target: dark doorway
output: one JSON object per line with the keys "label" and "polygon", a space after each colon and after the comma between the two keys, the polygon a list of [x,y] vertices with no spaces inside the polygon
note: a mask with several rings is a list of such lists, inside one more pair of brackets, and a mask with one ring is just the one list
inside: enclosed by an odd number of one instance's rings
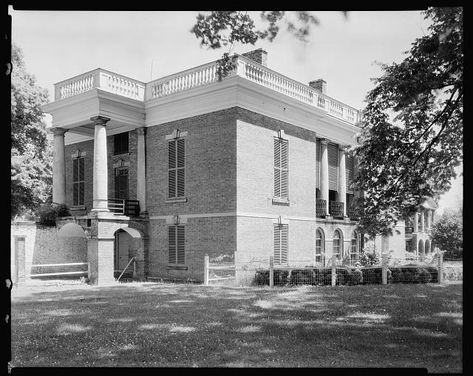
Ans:
{"label": "dark doorway", "polygon": [[118,199],[128,199],[129,190],[128,187],[128,168],[116,168],[115,171],[115,198]]}

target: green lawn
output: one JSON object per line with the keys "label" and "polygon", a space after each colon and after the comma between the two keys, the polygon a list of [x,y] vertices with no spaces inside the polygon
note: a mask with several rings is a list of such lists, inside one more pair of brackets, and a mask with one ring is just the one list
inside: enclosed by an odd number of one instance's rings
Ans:
{"label": "green lawn", "polygon": [[180,284],[130,283],[101,288],[82,285],[38,287],[12,291],[12,366],[75,366],[145,366],[260,367],[425,367],[431,372],[462,372],[462,284],[393,285],[281,288],[235,288]]}

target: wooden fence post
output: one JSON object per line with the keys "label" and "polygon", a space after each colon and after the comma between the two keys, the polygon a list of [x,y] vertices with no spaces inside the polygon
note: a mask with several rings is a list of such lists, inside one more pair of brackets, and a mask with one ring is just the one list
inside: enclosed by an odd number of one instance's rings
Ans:
{"label": "wooden fence post", "polygon": [[269,285],[271,288],[274,287],[274,257],[272,256],[270,256],[269,263]]}
{"label": "wooden fence post", "polygon": [[438,258],[438,283],[442,283],[443,279],[443,251],[442,253],[439,249],[437,252]]}
{"label": "wooden fence post", "polygon": [[336,285],[336,276],[337,278],[336,271],[336,257],[334,254],[332,257],[332,261],[331,278],[331,285],[334,286]]}
{"label": "wooden fence post", "polygon": [[204,257],[204,285],[207,286],[209,285],[209,256],[206,254]]}
{"label": "wooden fence post", "polygon": [[382,283],[383,285],[387,284],[387,266],[388,256],[385,252],[383,255],[382,253]]}

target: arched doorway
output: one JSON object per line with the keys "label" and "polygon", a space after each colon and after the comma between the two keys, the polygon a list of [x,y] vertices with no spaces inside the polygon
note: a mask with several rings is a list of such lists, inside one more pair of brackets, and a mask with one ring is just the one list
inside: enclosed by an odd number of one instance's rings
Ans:
{"label": "arched doorway", "polygon": [[[117,229],[114,234],[114,277],[117,279],[124,270],[123,276],[128,277],[136,277],[137,269],[137,263],[142,263],[141,251],[143,250],[142,237],[139,231],[135,229],[126,227]],[[129,262],[133,259],[134,262]]]}
{"label": "arched doorway", "polygon": [[57,235],[57,251],[55,258],[58,263],[62,262],[66,263],[83,262],[87,262],[87,238],[86,234],[81,226],[75,223],[67,223],[58,230]]}

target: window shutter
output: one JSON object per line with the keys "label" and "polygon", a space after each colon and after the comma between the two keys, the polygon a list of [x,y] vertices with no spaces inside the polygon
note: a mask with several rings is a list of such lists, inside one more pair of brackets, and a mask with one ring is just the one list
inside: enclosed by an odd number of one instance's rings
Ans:
{"label": "window shutter", "polygon": [[353,193],[353,189],[351,186],[354,176],[354,158],[352,157],[347,156],[346,159],[346,185],[347,193]]}
{"label": "window shutter", "polygon": [[78,181],[78,177],[79,167],[78,169],[79,163],[79,159],[81,158],[76,158],[74,159],[73,160],[73,182],[77,182]]}
{"label": "window shutter", "polygon": [[169,169],[174,168],[176,168],[176,142],[174,141],[169,141],[168,146],[168,162],[169,166],[168,167]]}
{"label": "window shutter", "polygon": [[185,264],[185,227],[183,226],[177,226],[177,264]]}
{"label": "window shutter", "polygon": [[168,233],[169,253],[169,263],[171,264],[175,264],[177,259],[176,254],[176,245],[176,226],[169,226],[168,229]]}
{"label": "window shutter", "polygon": [[79,195],[78,197],[79,184],[74,182],[73,185],[73,206],[75,206],[79,205],[78,200]]}
{"label": "window shutter", "polygon": [[169,182],[169,198],[177,197],[176,196],[176,172],[178,172],[174,169],[175,170],[169,170],[169,174],[168,178]]}
{"label": "window shutter", "polygon": [[185,193],[185,172],[183,168],[177,170],[177,197],[184,197]]}
{"label": "window shutter", "polygon": [[338,162],[339,157],[338,146],[333,144],[328,144],[328,155],[329,189],[334,191],[338,191],[338,168],[339,160]]}
{"label": "window shutter", "polygon": [[78,205],[84,205],[84,197],[85,193],[84,188],[84,182],[81,182],[77,184],[79,188],[78,189],[78,194],[79,196],[78,201]]}
{"label": "window shutter", "polygon": [[178,168],[185,167],[185,143],[184,139],[178,139],[177,142],[177,166]]}
{"label": "window shutter", "polygon": [[288,142],[289,141],[277,138],[274,138],[274,196],[279,197],[288,198]]}
{"label": "window shutter", "polygon": [[321,157],[321,144],[319,140],[317,140],[316,143],[316,188],[320,189],[320,175]]}
{"label": "window shutter", "polygon": [[281,244],[280,227],[277,225],[275,225],[274,228],[274,263],[277,264],[281,264],[281,260],[280,253]]}
{"label": "window shutter", "polygon": [[281,229],[281,263],[287,263],[288,259],[288,227],[287,225],[283,225]]}
{"label": "window shutter", "polygon": [[288,257],[288,225],[274,225],[274,264],[280,264],[287,263]]}

